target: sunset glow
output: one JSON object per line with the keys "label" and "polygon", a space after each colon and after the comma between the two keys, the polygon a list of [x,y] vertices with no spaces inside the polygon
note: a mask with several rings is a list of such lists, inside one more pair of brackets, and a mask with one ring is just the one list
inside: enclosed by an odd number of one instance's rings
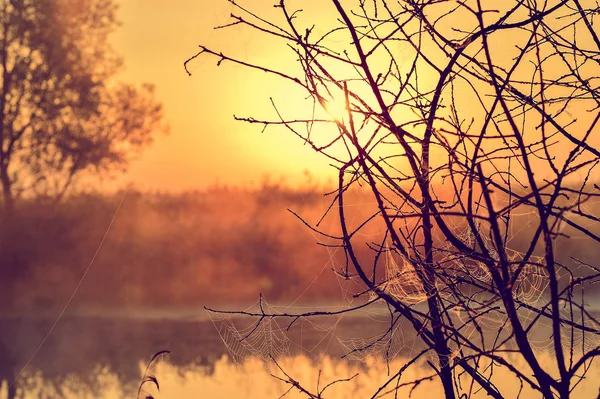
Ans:
{"label": "sunset glow", "polygon": [[260,117],[273,120],[279,119],[270,102],[270,96],[285,115],[301,108],[307,116],[311,111],[311,103],[301,100],[306,96],[291,85],[269,77],[258,71],[250,71],[225,63],[217,67],[216,60],[202,59],[191,64],[192,77],[186,75],[182,63],[195,52],[201,42],[234,55],[242,54],[246,58],[263,64],[280,63],[294,67],[288,50],[281,46],[281,52],[270,50],[265,37],[249,30],[212,30],[231,21],[232,6],[226,1],[216,1],[207,6],[202,2],[183,0],[173,4],[157,0],[129,0],[120,2],[119,17],[123,24],[113,35],[114,46],[125,57],[125,68],[121,77],[129,81],[140,82],[148,81],[156,84],[158,97],[164,103],[166,115],[171,125],[171,134],[167,137],[158,137],[156,143],[131,164],[128,173],[110,184],[119,186],[130,182],[141,188],[176,190],[200,188],[216,184],[257,185],[267,176],[274,180],[283,178],[290,184],[304,183],[306,170],[319,181],[326,182],[335,172],[324,159],[283,128],[270,128],[261,134],[262,127],[235,121],[232,115]]}
{"label": "sunset glow", "polygon": [[326,112],[336,121],[342,121],[348,118],[348,111],[345,102],[343,98],[337,99],[326,102]]}
{"label": "sunset glow", "polygon": [[600,349],[600,39],[598,35],[598,0],[491,1],[473,0],[177,0],[0,0],[0,282],[0,399],[45,397],[125,399],[205,397],[234,398],[365,398],[400,397],[460,399],[583,399],[597,396]]}

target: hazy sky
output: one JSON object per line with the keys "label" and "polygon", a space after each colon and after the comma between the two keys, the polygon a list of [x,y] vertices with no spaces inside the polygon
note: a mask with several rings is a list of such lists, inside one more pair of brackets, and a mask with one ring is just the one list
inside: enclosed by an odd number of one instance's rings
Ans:
{"label": "hazy sky", "polygon": [[308,169],[321,180],[325,180],[334,170],[320,157],[304,146],[300,140],[287,131],[274,129],[261,133],[261,126],[252,126],[233,120],[233,115],[264,115],[273,119],[276,115],[270,105],[269,97],[273,96],[281,105],[294,106],[294,100],[285,87],[265,79],[265,73],[246,71],[242,68],[224,64],[220,67],[216,66],[216,59],[206,57],[190,64],[193,74],[190,78],[183,69],[183,61],[195,53],[201,43],[248,60],[255,59],[266,62],[277,62],[277,54],[261,36],[246,29],[213,30],[214,26],[227,23],[232,9],[231,4],[225,0],[202,1],[198,0],[121,0],[119,14],[122,25],[113,35],[114,47],[125,59],[125,70],[120,78],[133,82],[150,82],[156,85],[158,98],[163,102],[171,128],[170,136],[157,138],[154,144],[132,163],[126,176],[117,180],[118,184],[131,182],[140,188],[177,190],[207,186],[215,183],[228,184],[260,183],[267,174],[274,181],[285,175],[288,182],[304,179],[303,172]]}
{"label": "hazy sky", "polygon": [[[130,182],[142,189],[178,190],[204,187],[214,184],[259,184],[268,176],[274,181],[284,176],[288,182],[305,181],[304,171],[308,170],[322,182],[335,177],[337,170],[328,165],[327,159],[315,153],[298,138],[283,128],[270,128],[261,134],[261,126],[234,121],[233,114],[273,120],[278,119],[269,99],[273,98],[284,117],[297,116],[300,109],[306,117],[310,109],[304,94],[293,87],[260,71],[253,71],[225,62],[218,68],[216,57],[202,56],[190,63],[191,77],[184,71],[183,62],[197,52],[199,43],[242,60],[288,71],[297,76],[298,65],[289,49],[260,32],[239,26],[214,31],[213,27],[232,22],[231,12],[239,13],[228,0],[120,0],[119,17],[123,25],[113,35],[115,49],[124,57],[126,69],[120,77],[126,81],[154,83],[171,127],[171,136],[157,138],[156,142],[131,164],[128,173],[117,181],[118,186]],[[317,0],[289,1],[291,8],[303,7],[306,11],[300,15],[300,27],[316,24],[318,29],[335,11],[330,3]],[[496,55],[511,60],[520,36],[497,35],[494,45]],[[270,0],[244,3],[258,8],[285,25],[279,9],[274,9]],[[568,110],[587,127],[594,115],[573,104]],[[340,43],[335,39],[333,46],[346,47],[350,41]],[[426,72],[421,72],[420,80],[427,80]],[[589,35],[583,35],[580,40],[590,40]]]}

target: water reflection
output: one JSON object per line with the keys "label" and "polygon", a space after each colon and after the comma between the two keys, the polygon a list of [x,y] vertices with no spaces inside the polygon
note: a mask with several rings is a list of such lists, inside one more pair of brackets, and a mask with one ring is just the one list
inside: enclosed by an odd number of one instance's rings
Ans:
{"label": "water reflection", "polygon": [[[99,392],[118,387],[130,397],[141,379],[140,364],[145,365],[154,353],[166,349],[172,351],[169,360],[172,368],[182,371],[199,366],[203,375],[211,375],[214,367],[228,352],[212,322],[204,316],[198,318],[198,313],[166,312],[172,317],[166,317],[160,312],[146,313],[139,310],[134,318],[123,314],[72,315],[63,317],[35,356],[31,357],[54,323],[54,317],[26,316],[0,318],[3,327],[0,331],[0,364],[1,380],[12,381],[22,368],[31,360],[16,385],[39,396],[41,385],[50,392],[47,397],[65,396],[69,392],[88,386],[96,396]],[[344,354],[337,338],[346,334],[350,336],[366,334],[373,335],[386,327],[373,322],[366,325],[352,318],[320,320],[321,330],[302,328],[302,323],[288,333],[293,344],[290,352],[292,356],[308,351],[314,355],[327,354],[335,358]],[[6,383],[4,397],[8,396]],[[253,324],[254,319],[244,321]],[[332,335],[332,328],[338,331]]]}
{"label": "water reflection", "polygon": [[[251,358],[236,364],[231,361],[213,323],[209,320],[153,319],[133,319],[125,317],[71,317],[62,319],[17,382],[18,392],[8,390],[8,384],[28,360],[55,320],[48,318],[3,318],[0,333],[0,373],[4,381],[0,390],[0,399],[13,398],[16,392],[19,398],[79,398],[110,399],[133,398],[148,360],[155,352],[167,348],[172,352],[167,361],[158,364],[155,374],[160,383],[161,391],[155,398],[278,398],[291,387],[271,376],[283,374],[273,365]],[[344,352],[337,339],[341,336],[366,336],[376,334],[377,325],[375,317],[368,320],[349,318],[335,321],[337,330],[336,336],[324,334],[309,334],[306,329],[301,336],[292,334],[293,348],[307,348],[310,356],[303,355],[301,350],[292,350],[289,356],[280,360],[281,367],[291,376],[309,388],[314,389],[320,376],[321,386],[340,378],[346,378],[359,373],[353,381],[337,384],[328,389],[327,399],[371,397],[381,383],[389,378],[386,364],[373,356],[362,362],[339,359]],[[500,370],[494,373],[494,380],[506,398],[516,398],[521,385],[508,374]],[[390,366],[390,370],[398,370],[409,357],[420,350],[408,331],[404,335],[404,348]],[[429,381],[419,385],[412,395],[414,399],[443,397],[442,388],[435,382]],[[590,398],[598,396],[598,379],[586,378],[577,388],[572,397]],[[418,366],[409,368],[402,377],[401,383],[430,374],[431,370],[423,363]],[[588,377],[600,375],[600,366],[597,362],[588,373]],[[525,388],[520,398],[538,398]],[[304,397],[293,389],[285,398],[299,398]],[[528,367],[515,358],[514,365],[522,370]],[[400,392],[399,397],[408,397],[410,386]],[[552,362],[551,355],[545,355],[543,362]],[[326,327],[326,319],[320,327]],[[474,398],[486,396],[482,393]]]}
{"label": "water reflection", "polygon": [[[158,365],[156,372],[161,388],[161,392],[151,391],[156,398],[173,399],[192,398],[278,398],[291,388],[272,376],[282,374],[273,364],[269,365],[257,359],[247,359],[243,364],[235,364],[223,357],[210,366],[197,366],[180,367],[167,363]],[[325,356],[318,362],[303,356],[296,356],[280,360],[281,367],[304,386],[314,389],[319,379],[324,384],[359,373],[357,377],[350,381],[332,385],[325,396],[330,399],[371,397],[379,385],[388,379],[385,365],[374,359],[363,365],[351,365],[344,361]],[[64,397],[66,399],[122,399],[134,397],[134,387],[124,386],[117,375],[106,369],[98,369],[92,380],[83,381],[75,375],[65,377],[60,384],[50,382],[39,373],[28,377],[28,381],[22,394],[24,399]],[[499,370],[494,378],[504,398],[516,398],[522,386],[508,374]],[[427,381],[417,386],[412,393],[412,399],[439,398],[443,397],[443,389],[436,381]],[[598,382],[589,378],[579,384],[571,396],[579,398],[594,398],[598,393]],[[426,376],[430,371],[423,364],[418,367],[408,369],[402,377],[400,383]],[[524,386],[520,398],[527,399],[540,397]],[[293,388],[285,398],[302,398],[307,397]],[[400,388],[398,397],[409,397],[412,386]],[[391,364],[392,368],[400,368],[406,360],[398,359]],[[473,393],[472,398],[488,398],[484,392]],[[600,367],[596,364],[589,375],[599,375]],[[6,398],[6,383],[0,391],[0,398]],[[144,367],[140,362],[138,372]],[[469,386],[466,378],[463,386]],[[514,366],[525,367],[517,362]],[[545,361],[551,360],[548,356]]]}

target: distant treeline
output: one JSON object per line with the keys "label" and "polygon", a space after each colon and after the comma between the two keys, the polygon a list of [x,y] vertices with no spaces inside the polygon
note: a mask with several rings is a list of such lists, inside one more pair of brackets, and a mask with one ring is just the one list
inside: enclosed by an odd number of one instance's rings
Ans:
{"label": "distant treeline", "polygon": [[[343,263],[343,252],[339,249],[315,245],[320,238],[287,209],[291,209],[313,223],[317,222],[329,203],[321,188],[296,189],[266,184],[258,189],[217,187],[206,191],[177,194],[127,192],[113,225],[90,270],[72,303],[73,307],[156,306],[184,306],[255,300],[261,291],[269,299],[295,299],[303,293],[303,300],[321,300],[340,293],[340,286],[331,270],[334,258]],[[31,201],[23,201],[11,217],[5,219],[0,227],[0,309],[20,311],[60,307],[69,298],[95,254],[123,196],[123,192],[112,195],[98,194],[79,194],[54,205]]]}
{"label": "distant treeline", "polygon": [[[359,286],[334,274],[331,268],[344,269],[346,261],[340,243],[314,232],[288,210],[292,210],[314,226],[332,202],[332,196],[324,196],[325,188],[315,187],[298,189],[276,184],[266,184],[256,189],[217,187],[205,191],[180,194],[127,192],[116,216],[115,212],[123,197],[123,192],[112,195],[93,193],[75,195],[58,204],[22,200],[11,217],[5,217],[0,226],[0,310],[17,312],[61,307],[71,295],[91,262],[114,216],[115,220],[86,277],[73,300],[70,308],[101,308],[123,306],[195,306],[254,301],[261,292],[271,301],[290,302],[298,298],[305,302],[323,301],[353,294]],[[560,237],[555,248],[563,262],[570,262],[573,255],[587,262],[595,262],[597,247],[567,228],[562,233],[572,237]],[[357,225],[370,216],[375,206],[367,192],[353,192],[345,202],[350,225]],[[365,245],[359,247],[359,257],[372,262],[372,250],[380,230],[375,222],[369,230],[363,230]],[[513,248],[524,250],[531,232],[528,226],[530,215],[524,215],[510,243]],[[320,222],[319,228],[330,234],[338,235],[335,203],[326,218]],[[454,226],[461,228],[458,219]]]}

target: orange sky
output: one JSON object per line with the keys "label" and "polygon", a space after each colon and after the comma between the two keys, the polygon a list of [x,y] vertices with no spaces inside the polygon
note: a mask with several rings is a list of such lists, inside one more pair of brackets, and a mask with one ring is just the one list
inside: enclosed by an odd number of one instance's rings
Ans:
{"label": "orange sky", "polygon": [[125,70],[120,79],[131,82],[149,82],[156,85],[158,98],[164,104],[166,116],[171,126],[171,135],[157,139],[136,161],[132,162],[126,175],[115,180],[119,186],[130,182],[141,189],[179,190],[203,187],[216,183],[225,184],[260,184],[268,175],[273,181],[285,176],[287,182],[304,181],[304,171],[308,169],[318,180],[325,181],[335,170],[327,165],[326,160],[315,154],[284,129],[269,129],[261,135],[261,127],[249,125],[233,120],[233,114],[276,117],[270,106],[269,97],[273,96],[278,102],[291,105],[285,88],[266,79],[264,73],[252,72],[226,64],[216,68],[216,59],[205,58],[191,64],[192,76],[188,77],[183,68],[183,61],[196,52],[200,43],[225,52],[272,62],[277,60],[259,34],[240,29],[214,31],[213,26],[228,23],[232,7],[227,1],[180,0],[171,2],[160,0],[121,0],[119,18],[123,24],[113,35],[114,47],[125,59]]}
{"label": "orange sky", "polygon": [[[234,9],[227,0],[180,0],[168,2],[163,0],[120,0],[119,18],[123,23],[113,36],[114,47],[124,57],[126,69],[120,78],[132,82],[150,82],[156,85],[158,99],[164,103],[166,117],[171,126],[171,136],[158,137],[154,144],[132,163],[127,174],[116,179],[117,187],[129,183],[141,189],[180,190],[202,188],[216,183],[234,185],[260,184],[267,176],[272,180],[283,178],[288,182],[306,182],[306,169],[321,182],[336,178],[337,170],[329,166],[326,158],[315,153],[298,138],[284,128],[270,128],[261,134],[261,126],[242,123],[233,120],[233,114],[273,120],[278,120],[268,97],[273,97],[279,109],[288,117],[306,116],[310,105],[302,99],[307,95],[281,79],[277,79],[259,71],[251,71],[227,62],[217,67],[217,59],[208,55],[190,62],[191,78],[184,71],[183,62],[197,52],[199,43],[245,61],[293,72],[298,66],[294,55],[284,46],[273,47],[274,40],[259,32],[237,26],[223,30],[214,30],[213,26],[231,23],[230,14]],[[297,0],[292,6],[309,8],[313,13],[303,18],[318,28],[325,18],[336,12],[330,3],[319,0]],[[498,55],[510,61],[519,37],[499,35],[493,45]],[[280,11],[272,7],[272,2],[246,2],[272,17],[281,18]],[[568,108],[587,127],[594,115],[576,104]],[[426,71],[419,78],[427,80]]]}

